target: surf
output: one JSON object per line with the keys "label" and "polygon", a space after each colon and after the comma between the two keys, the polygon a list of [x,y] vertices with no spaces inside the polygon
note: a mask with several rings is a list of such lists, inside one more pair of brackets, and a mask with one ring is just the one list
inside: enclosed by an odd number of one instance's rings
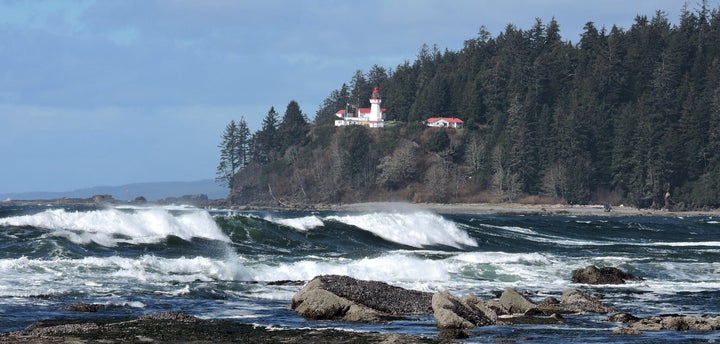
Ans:
{"label": "surf", "polygon": [[420,248],[431,246],[446,246],[461,249],[468,247],[478,247],[478,242],[460,228],[452,221],[446,219],[439,215],[427,212],[418,212],[409,213],[393,212],[376,212],[361,214],[340,215],[330,216],[327,219],[351,225],[371,233],[386,240],[404,245]]}
{"label": "surf", "polygon": [[160,243],[172,236],[188,241],[197,238],[230,242],[230,238],[224,234],[211,215],[206,211],[198,209],[184,209],[180,211],[173,211],[160,207],[126,209],[112,208],[82,211],[70,211],[63,209],[48,209],[38,213],[29,215],[13,216],[0,219],[0,226],[12,226],[19,227],[26,226],[48,230],[47,235],[63,237],[77,244],[84,244],[95,243],[107,247],[114,247],[120,244],[130,244],[134,245]]}

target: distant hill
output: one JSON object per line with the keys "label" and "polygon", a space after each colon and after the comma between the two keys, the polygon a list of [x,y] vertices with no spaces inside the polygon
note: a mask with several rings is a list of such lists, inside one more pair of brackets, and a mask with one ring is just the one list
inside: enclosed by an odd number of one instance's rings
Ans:
{"label": "distant hill", "polygon": [[99,186],[63,192],[37,192],[15,193],[0,194],[0,200],[10,199],[15,200],[53,199],[65,197],[72,198],[88,198],[94,195],[105,194],[111,195],[118,200],[132,200],[139,196],[142,196],[149,201],[155,201],[161,199],[172,197],[180,197],[184,195],[205,194],[211,199],[224,199],[228,194],[228,189],[220,186],[213,180],[205,180],[186,182],[159,182],[137,183],[115,186]]}
{"label": "distant hill", "polygon": [[[252,136],[250,162],[234,177],[233,205],[275,205],[342,204],[373,201],[394,201],[447,203],[507,202],[632,205],[642,208],[693,210],[720,207],[720,7],[709,10],[704,6],[696,12],[683,9],[679,25],[672,24],[661,10],[651,18],[639,14],[630,28],[598,28],[588,21],[577,44],[561,40],[560,25],[553,19],[545,25],[538,19],[529,31],[510,24],[494,38],[484,27],[457,52],[422,46],[414,62],[406,61],[391,69],[374,65],[367,74],[359,70],[323,101],[312,123],[307,123],[292,100],[280,122],[272,107],[260,130]],[[358,126],[335,127],[338,111],[369,107],[373,88],[377,87],[387,112],[383,129]],[[421,123],[432,117],[456,117],[464,121],[464,129],[430,128]]]}

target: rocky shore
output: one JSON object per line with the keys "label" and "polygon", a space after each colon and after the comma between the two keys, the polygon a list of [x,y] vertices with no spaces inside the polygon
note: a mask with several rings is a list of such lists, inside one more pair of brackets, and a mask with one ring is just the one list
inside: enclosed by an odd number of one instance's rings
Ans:
{"label": "rocky shore", "polygon": [[[482,326],[524,324],[544,324],[553,325],[564,324],[566,316],[581,316],[585,314],[612,314],[607,318],[607,322],[624,323],[625,327],[613,329],[614,334],[639,334],[645,331],[673,330],[678,331],[720,331],[720,316],[689,316],[678,314],[639,318],[627,313],[618,313],[617,309],[602,302],[602,296],[589,294],[575,289],[565,289],[559,299],[552,297],[535,301],[515,290],[508,288],[496,299],[483,300],[473,295],[456,296],[444,291],[433,294],[399,288],[382,282],[357,280],[346,276],[318,276],[305,285],[293,298],[290,307],[301,316],[313,320],[330,320],[368,322],[379,322],[399,319],[413,314],[433,314],[441,333],[438,338],[442,340],[463,339],[472,335],[469,329]],[[590,266],[573,271],[572,282],[580,284],[624,284],[628,281],[639,281],[643,279],[613,267]]]}
{"label": "rocky shore", "polygon": [[515,215],[600,216],[652,216],[675,217],[720,216],[720,209],[713,209],[693,211],[672,211],[660,209],[640,208],[625,206],[588,205],[544,204],[498,203],[482,203],[472,204],[468,203],[458,204],[430,203],[406,203],[384,202],[370,202],[353,204],[328,206],[330,210],[347,211],[392,211],[425,210],[443,214],[480,214]]}
{"label": "rocky shore", "polygon": [[0,334],[0,343],[20,343],[43,344],[68,343],[101,343],[105,344],[126,343],[193,343],[197,344],[210,343],[285,343],[289,344],[312,343],[435,343],[436,340],[401,334],[366,332],[353,332],[334,329],[324,329],[320,330],[271,328],[225,320],[204,320],[184,313],[166,312],[131,318],[110,317],[80,320],[66,319],[39,321],[20,331]]}
{"label": "rocky shore", "polygon": [[574,216],[656,216],[679,217],[710,216],[720,217],[720,209],[711,209],[691,211],[671,211],[664,209],[639,208],[628,206],[547,204],[501,203],[461,203],[457,204],[439,203],[376,202],[344,204],[281,204],[260,206],[229,205],[226,199],[210,199],[203,194],[160,199],[154,202],[149,202],[142,196],[127,201],[114,199],[111,195],[97,195],[87,198],[62,198],[46,200],[0,200],[0,205],[15,205],[44,204],[58,206],[71,206],[82,205],[86,206],[123,205],[188,205],[200,208],[225,208],[241,210],[319,210],[342,211],[414,211],[421,210],[430,211],[442,214],[485,214],[508,215],[543,215]]}
{"label": "rocky shore", "polygon": [[[422,314],[433,315],[440,333],[435,339],[406,334],[346,331],[335,329],[294,329],[260,326],[228,320],[204,320],[185,313],[167,312],[134,317],[106,317],[75,319],[60,319],[39,321],[22,330],[0,334],[0,343],[165,343],[174,342],[197,343],[352,343],[446,343],[474,336],[470,329],[485,326],[509,326],[524,324],[562,326],[567,318],[592,314],[608,314],[607,323],[625,324],[610,331],[617,335],[636,335],[648,331],[672,330],[677,331],[720,331],[720,316],[691,316],[679,314],[666,314],[645,318],[639,318],[606,305],[601,295],[592,295],[576,289],[566,289],[559,296],[536,300],[511,288],[506,289],[495,299],[482,299],[474,295],[455,296],[445,291],[433,293],[405,289],[382,282],[360,280],[346,276],[334,275],[321,275],[308,282],[293,297],[288,307],[304,318],[314,321],[328,320],[350,322],[387,322]],[[573,271],[573,282],[584,284],[620,284],[641,279],[614,268],[590,266]],[[66,309],[81,312],[95,312],[98,306],[81,302]]]}
{"label": "rocky shore", "polygon": [[445,339],[468,338],[471,334],[468,330],[479,326],[525,324],[560,324],[564,322],[563,315],[593,313],[604,314],[615,312],[614,308],[602,304],[600,297],[587,294],[574,289],[564,290],[559,300],[553,297],[537,302],[512,289],[505,289],[498,299],[483,300],[473,295],[456,296],[447,292],[429,293],[403,289],[382,282],[357,280],[346,276],[326,275],[316,277],[308,283],[293,297],[290,308],[296,311],[299,315],[312,320],[325,320],[367,322],[381,322],[400,319],[406,316],[420,314],[432,314],[436,320],[438,329],[442,330],[440,338]]}

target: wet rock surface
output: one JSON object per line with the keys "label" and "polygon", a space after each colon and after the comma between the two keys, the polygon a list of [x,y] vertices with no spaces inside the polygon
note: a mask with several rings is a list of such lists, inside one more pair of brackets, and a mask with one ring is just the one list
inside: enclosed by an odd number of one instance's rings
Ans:
{"label": "wet rock surface", "polygon": [[73,304],[60,307],[60,309],[65,310],[79,312],[97,312],[97,310],[104,307],[103,305],[80,302],[80,303]]}
{"label": "wet rock surface", "polygon": [[[429,293],[407,290],[380,282],[358,280],[345,276],[317,276],[294,296],[290,308],[305,318],[319,320],[328,319],[346,321],[373,322],[393,320],[408,314],[434,314],[438,328],[444,330],[464,330],[480,326],[516,324],[559,324],[565,322],[561,314],[599,313],[604,314],[615,310],[611,307],[603,305],[600,298],[572,289],[565,290],[560,300],[551,297],[537,303],[526,296],[512,289],[505,289],[498,299],[482,300],[475,295],[456,296],[447,292]],[[458,335],[465,335],[465,331],[459,331]]]}
{"label": "wet rock surface", "polygon": [[36,322],[24,330],[0,334],[0,343],[30,343],[39,344],[62,343],[191,343],[286,343],[290,344],[303,343],[433,343],[437,340],[402,334],[364,332],[333,330],[270,329],[253,325],[224,320],[203,320],[184,313],[166,312],[131,318],[104,318],[77,320],[68,319]]}
{"label": "wet rock surface", "polygon": [[437,327],[441,329],[467,329],[479,326],[489,325],[498,323],[498,315],[493,311],[481,300],[473,296],[467,296],[460,298],[454,296],[447,292],[440,292],[433,295],[432,302],[432,307],[434,311],[434,316],[437,322]]}
{"label": "wet rock surface", "polygon": [[692,316],[673,314],[644,318],[638,318],[628,314],[624,314],[621,318],[612,317],[608,319],[611,321],[622,322],[629,324],[626,327],[613,330],[614,334],[639,334],[643,332],[650,331],[672,330],[677,331],[715,331],[720,330],[720,316],[711,316],[707,315],[699,316]]}
{"label": "wet rock surface", "polygon": [[643,279],[614,267],[605,267],[599,268],[593,265],[585,268],[573,271],[572,279],[572,283],[597,285],[600,284],[625,284],[626,281],[640,281]]}
{"label": "wet rock surface", "polygon": [[303,287],[292,299],[290,307],[305,318],[319,320],[335,320],[365,322],[379,322],[398,319],[404,315],[432,313],[432,294],[430,293],[408,290],[381,282],[359,280],[346,276],[327,275],[316,277]]}
{"label": "wet rock surface", "polygon": [[587,294],[574,289],[568,289],[562,292],[562,297],[560,301],[560,307],[565,310],[570,312],[577,313],[591,312],[594,313],[604,314],[617,311],[612,307],[606,306],[601,301],[601,297]]}

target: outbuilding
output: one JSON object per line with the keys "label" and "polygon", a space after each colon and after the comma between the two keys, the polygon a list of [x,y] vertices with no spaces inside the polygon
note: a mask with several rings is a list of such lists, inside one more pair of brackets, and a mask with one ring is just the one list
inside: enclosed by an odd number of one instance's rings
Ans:
{"label": "outbuilding", "polygon": [[427,126],[434,127],[445,127],[459,129],[463,128],[464,123],[461,119],[452,117],[434,117],[426,120]]}

